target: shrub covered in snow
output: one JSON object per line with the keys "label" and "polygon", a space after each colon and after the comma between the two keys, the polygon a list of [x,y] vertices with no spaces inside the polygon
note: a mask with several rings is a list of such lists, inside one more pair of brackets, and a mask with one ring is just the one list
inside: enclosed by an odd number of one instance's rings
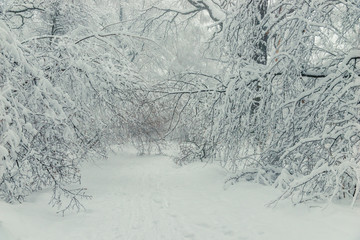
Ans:
{"label": "shrub covered in snow", "polygon": [[85,197],[83,190],[72,191],[64,187],[72,183],[80,183],[79,157],[77,153],[79,150],[74,130],[68,123],[67,115],[64,109],[71,109],[73,105],[61,90],[57,89],[44,77],[42,72],[28,60],[28,54],[32,51],[20,45],[20,44],[6,25],[0,21],[0,46],[1,50],[0,57],[0,85],[1,89],[0,102],[0,147],[1,151],[0,172],[0,187],[1,197],[9,202],[22,202],[26,196],[33,192],[52,186],[54,191],[53,200],[55,204],[61,204],[61,195],[65,195],[70,198],[71,205],[79,207],[77,197]]}

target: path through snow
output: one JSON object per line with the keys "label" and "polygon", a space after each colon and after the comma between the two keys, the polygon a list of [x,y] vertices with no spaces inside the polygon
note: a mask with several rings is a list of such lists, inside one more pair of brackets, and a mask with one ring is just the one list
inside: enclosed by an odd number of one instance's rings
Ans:
{"label": "path through snow", "polygon": [[360,209],[338,206],[330,206],[324,210],[305,207],[292,207],[287,203],[283,203],[276,209],[265,208],[264,205],[279,194],[271,188],[249,183],[241,183],[227,190],[223,190],[223,182],[226,176],[226,171],[216,166],[198,163],[180,168],[176,166],[166,156],[150,156],[138,157],[131,149],[114,154],[109,160],[85,167],[83,185],[89,187],[89,193],[94,196],[93,200],[84,202],[88,211],[63,217],[54,214],[54,210],[46,205],[49,198],[49,192],[44,192],[33,196],[23,205],[10,205],[0,202],[0,240],[116,240],[244,240],[322,240],[360,240]]}

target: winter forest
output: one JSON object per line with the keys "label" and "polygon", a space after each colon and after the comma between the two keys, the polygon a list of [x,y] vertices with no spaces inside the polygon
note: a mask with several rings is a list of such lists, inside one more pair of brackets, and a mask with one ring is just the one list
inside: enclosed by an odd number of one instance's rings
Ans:
{"label": "winter forest", "polygon": [[[82,182],[82,166],[92,160],[99,166],[108,158],[111,146],[132,146],[139,157],[163,155],[170,146],[178,150],[166,160],[181,170],[200,163],[210,173],[214,164],[228,173],[221,180],[226,189],[236,189],[244,182],[268,187],[278,194],[265,203],[265,208],[276,207],[286,200],[294,206],[345,203],[347,211],[356,211],[360,202],[360,0],[89,0],[0,0],[0,198],[2,202],[19,206],[37,193],[48,189],[47,201],[62,215],[85,210],[89,199],[98,197],[87,191],[88,186]],[[167,237],[158,239],[182,239]]]}

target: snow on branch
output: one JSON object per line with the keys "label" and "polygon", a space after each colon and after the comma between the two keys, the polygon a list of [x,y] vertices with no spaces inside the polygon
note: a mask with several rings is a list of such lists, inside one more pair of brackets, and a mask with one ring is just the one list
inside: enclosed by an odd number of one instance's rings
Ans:
{"label": "snow on branch", "polygon": [[211,0],[188,0],[188,2],[194,6],[199,9],[205,9],[209,14],[213,21],[217,22],[221,22],[225,20],[226,16],[226,14],[221,8],[218,4],[215,3]]}

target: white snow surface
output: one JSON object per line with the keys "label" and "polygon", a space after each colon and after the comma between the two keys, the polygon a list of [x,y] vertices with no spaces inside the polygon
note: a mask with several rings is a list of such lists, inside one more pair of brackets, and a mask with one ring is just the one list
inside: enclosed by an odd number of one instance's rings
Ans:
{"label": "white snow surface", "polygon": [[360,207],[353,207],[332,204],[324,208],[311,208],[305,205],[294,207],[289,202],[283,201],[275,208],[268,208],[264,206],[280,193],[270,187],[245,182],[237,184],[224,190],[224,180],[227,175],[227,171],[214,164],[195,163],[179,168],[166,156],[136,156],[135,150],[125,149],[112,154],[108,160],[94,163],[88,163],[83,172],[83,185],[87,186],[94,199],[85,201],[86,211],[78,213],[72,213],[63,217],[54,213],[54,209],[47,205],[50,192],[46,191],[33,195],[24,204],[12,205],[0,202],[0,240],[111,240],[115,239],[134,240],[279,240],[340,240],[360,240]]}

